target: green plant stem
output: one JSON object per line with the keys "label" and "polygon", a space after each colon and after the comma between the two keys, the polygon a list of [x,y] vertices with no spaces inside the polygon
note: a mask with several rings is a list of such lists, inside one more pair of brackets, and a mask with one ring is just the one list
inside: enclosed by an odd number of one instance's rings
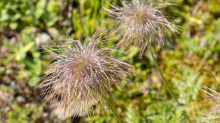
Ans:
{"label": "green plant stem", "polygon": [[108,105],[111,111],[118,121],[119,123],[123,123],[123,121],[118,114],[113,105],[111,100],[109,98],[107,102],[108,102]]}
{"label": "green plant stem", "polygon": [[[159,72],[161,77],[162,77],[163,82],[165,85],[168,91],[172,98],[176,101],[179,106],[180,104],[176,98],[174,96],[172,92],[165,79],[162,73],[156,60],[153,54],[153,50],[150,52],[153,59],[154,65],[155,63],[156,68]],[[191,123],[190,119],[184,110],[184,114],[189,122],[190,123]]]}
{"label": "green plant stem", "polygon": [[177,103],[179,106],[179,102],[178,101],[174,96],[172,92],[165,79],[162,73],[156,60],[154,57],[153,52],[153,50],[150,52],[153,59],[154,65],[155,63],[156,68],[159,72],[161,77],[162,77],[163,83],[165,84],[166,88],[171,96]]}

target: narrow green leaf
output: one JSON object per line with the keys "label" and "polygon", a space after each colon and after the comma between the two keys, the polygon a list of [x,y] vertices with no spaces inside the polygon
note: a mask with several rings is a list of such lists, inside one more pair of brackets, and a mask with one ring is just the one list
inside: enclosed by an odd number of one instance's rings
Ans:
{"label": "narrow green leaf", "polygon": [[34,43],[35,42],[31,42],[29,43],[24,47],[22,51],[24,52],[28,52],[32,47],[33,49]]}
{"label": "narrow green leaf", "polygon": [[10,50],[10,51],[15,52],[16,52],[16,48],[8,42],[4,42],[4,46]]}

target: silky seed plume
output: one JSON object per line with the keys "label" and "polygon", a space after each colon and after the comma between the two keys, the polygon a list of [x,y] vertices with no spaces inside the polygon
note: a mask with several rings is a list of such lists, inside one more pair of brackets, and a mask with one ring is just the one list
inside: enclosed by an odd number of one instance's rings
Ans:
{"label": "silky seed plume", "polygon": [[132,45],[134,45],[140,48],[140,55],[139,55],[141,58],[146,47],[150,47],[152,45],[161,44],[159,45],[164,45],[165,35],[168,35],[168,37],[171,37],[173,33],[178,32],[178,27],[167,20],[166,16],[164,14],[160,9],[162,7],[159,5],[172,5],[168,3],[163,3],[155,2],[148,4],[147,1],[143,0],[131,0],[133,1],[127,0],[121,0],[122,6],[122,7],[115,5],[111,5],[113,9],[108,9],[104,8],[107,13],[113,18],[114,27],[112,30],[111,34],[114,34],[118,36],[122,36],[122,38],[117,45],[119,47],[123,47],[128,48]]}
{"label": "silky seed plume", "polygon": [[75,112],[75,117],[81,111],[87,111],[88,116],[90,114],[89,110],[91,106],[92,101],[99,102],[103,107],[108,108],[107,97],[112,99],[112,100],[116,101],[113,92],[112,84],[123,88],[121,82],[126,76],[130,76],[130,73],[126,70],[132,66],[126,63],[116,59],[112,55],[112,49],[107,48],[103,48],[100,44],[102,44],[102,36],[105,31],[102,31],[102,33],[96,32],[93,37],[84,43],[81,41],[72,39],[67,41],[60,40],[58,43],[52,41],[49,45],[44,45],[43,48],[51,54],[54,59],[52,64],[51,62],[43,71],[48,71],[50,72],[41,78],[41,82],[39,86],[44,94],[46,99],[52,101],[57,98],[61,98],[61,108],[68,112]]}

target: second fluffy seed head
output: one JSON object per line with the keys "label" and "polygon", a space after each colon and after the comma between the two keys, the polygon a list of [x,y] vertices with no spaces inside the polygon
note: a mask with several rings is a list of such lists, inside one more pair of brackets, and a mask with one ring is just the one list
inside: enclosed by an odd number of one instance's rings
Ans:
{"label": "second fluffy seed head", "polygon": [[147,1],[143,0],[135,0],[131,1],[121,0],[122,6],[123,7],[111,5],[114,9],[106,9],[104,8],[107,12],[114,20],[115,28],[114,28],[112,33],[124,37],[119,41],[118,45],[121,46],[125,47],[129,47],[133,44],[136,46],[140,47],[141,51],[140,52],[140,57],[142,56],[144,51],[146,47],[153,45],[160,44],[164,45],[165,34],[171,35],[172,33],[177,32],[177,26],[173,24],[167,20],[165,15],[164,14],[160,9],[160,4],[164,5],[169,3],[161,3],[155,2],[148,4]]}

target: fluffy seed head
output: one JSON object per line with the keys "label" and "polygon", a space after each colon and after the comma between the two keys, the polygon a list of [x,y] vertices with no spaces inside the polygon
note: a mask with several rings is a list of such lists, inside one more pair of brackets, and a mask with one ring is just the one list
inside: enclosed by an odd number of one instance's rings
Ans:
{"label": "fluffy seed head", "polygon": [[49,73],[42,78],[39,86],[42,90],[47,99],[51,101],[56,98],[61,98],[61,108],[70,113],[76,112],[75,117],[81,111],[87,111],[88,116],[90,114],[89,111],[91,104],[95,100],[100,103],[103,107],[108,108],[106,100],[108,96],[115,101],[115,99],[112,93],[112,85],[116,85],[122,88],[121,80],[130,75],[126,70],[131,66],[124,62],[118,60],[112,57],[111,53],[111,49],[107,48],[102,48],[100,44],[101,42],[101,37],[103,33],[96,32],[91,39],[83,44],[81,41],[77,40],[60,41],[59,44],[52,41],[52,43],[48,45],[44,45],[43,48],[51,54],[54,59],[52,63],[45,67],[44,71],[49,71]]}
{"label": "fluffy seed head", "polygon": [[[199,117],[198,120],[200,122],[206,123],[209,122],[213,122],[211,123],[216,122],[214,123],[220,122],[220,93],[217,92],[207,87],[206,86],[207,90],[204,90],[202,89],[204,92],[208,94],[209,95],[204,96],[207,100],[212,101],[213,105],[207,112],[208,113],[202,113],[202,116],[204,117]],[[217,77],[213,74],[216,78],[218,81]],[[220,85],[220,83],[218,80],[219,83]]]}
{"label": "fluffy seed head", "polygon": [[111,5],[114,9],[108,9],[104,8],[111,17],[114,18],[114,22],[115,26],[112,33],[118,35],[123,35],[123,36],[122,40],[118,43],[118,46],[129,47],[133,44],[136,46],[140,47],[140,56],[141,58],[146,47],[153,45],[159,44],[163,45],[164,44],[165,36],[166,35],[170,36],[172,33],[177,32],[177,26],[173,24],[168,21],[163,13],[160,9],[160,5],[168,5],[168,3],[162,3],[154,2],[150,4],[146,3],[148,2],[144,0],[133,0],[131,1],[121,0],[121,2],[123,6],[122,7]]}
{"label": "fluffy seed head", "polygon": [[203,90],[204,91],[209,95],[206,98],[211,101],[212,101],[214,106],[213,107],[209,109],[207,113],[202,113],[203,117],[201,118],[200,116],[199,120],[198,118],[199,122],[220,122],[220,94],[217,92],[209,88],[207,88],[210,92]]}

